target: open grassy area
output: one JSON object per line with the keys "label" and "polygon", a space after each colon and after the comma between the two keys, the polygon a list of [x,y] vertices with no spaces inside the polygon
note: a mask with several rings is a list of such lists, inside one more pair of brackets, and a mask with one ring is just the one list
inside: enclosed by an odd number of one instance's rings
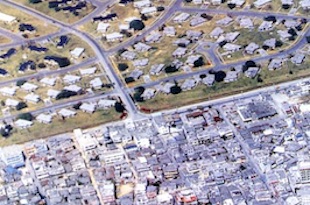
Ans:
{"label": "open grassy area", "polygon": [[28,14],[16,9],[1,4],[0,7],[0,12],[16,17],[17,21],[17,22],[8,23],[1,21],[0,22],[0,27],[1,27],[10,31],[14,33],[20,33],[19,28],[19,24],[21,23],[25,23],[30,24],[36,28],[36,32],[32,33],[27,33],[28,38],[30,38],[47,35],[48,34],[56,32],[58,29],[57,27],[53,26],[42,21]]}
{"label": "open grassy area", "polygon": [[267,68],[267,62],[263,63],[263,67],[259,75],[264,82],[258,82],[257,77],[253,79],[248,78],[243,76],[234,82],[228,83],[221,82],[219,83],[215,83],[212,87],[208,87],[204,85],[199,85],[194,89],[190,91],[182,92],[177,95],[166,95],[159,92],[154,99],[139,103],[140,108],[149,109],[153,111],[163,110],[164,109],[180,107],[186,105],[196,103],[207,100],[215,99],[247,91],[261,87],[268,86],[287,81],[304,77],[310,77],[310,68],[309,70],[310,60],[308,55],[306,59],[303,64],[298,66],[293,64],[289,61],[283,65],[282,69],[274,71],[269,71]]}
{"label": "open grassy area", "polygon": [[0,138],[0,146],[7,146],[13,144],[17,144],[22,143],[33,140],[47,137],[63,133],[70,132],[74,129],[79,128],[88,128],[96,126],[105,123],[113,121],[119,120],[120,114],[115,111],[113,107],[109,110],[103,110],[97,111],[93,114],[89,114],[81,112],[78,112],[77,116],[64,120],[57,117],[53,119],[53,123],[49,124],[43,124],[35,122],[33,126],[28,129],[24,129],[22,130],[14,128],[13,132],[11,136],[7,138]]}
{"label": "open grassy area", "polygon": [[8,37],[2,36],[0,34],[0,44],[4,44],[12,42],[11,41],[11,39],[7,38]]}
{"label": "open grassy area", "polygon": [[29,0],[14,0],[15,2],[20,3],[26,6],[34,9],[51,17],[69,24],[73,23],[81,19],[93,11],[95,8],[92,4],[88,3],[87,4],[86,9],[83,9],[77,16],[70,12],[66,13],[62,11],[55,11],[55,9],[50,9],[48,6],[48,2],[50,1],[42,1],[42,2],[37,4],[33,4],[29,3]]}

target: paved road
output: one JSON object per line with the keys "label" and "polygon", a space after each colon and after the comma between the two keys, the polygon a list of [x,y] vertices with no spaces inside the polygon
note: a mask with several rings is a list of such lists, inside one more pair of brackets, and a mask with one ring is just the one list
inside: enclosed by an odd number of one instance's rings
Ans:
{"label": "paved road", "polygon": [[7,30],[0,27],[0,34],[4,36],[5,37],[9,38],[10,39],[14,42],[18,42],[24,39],[23,38],[23,37],[17,34],[15,34]]}

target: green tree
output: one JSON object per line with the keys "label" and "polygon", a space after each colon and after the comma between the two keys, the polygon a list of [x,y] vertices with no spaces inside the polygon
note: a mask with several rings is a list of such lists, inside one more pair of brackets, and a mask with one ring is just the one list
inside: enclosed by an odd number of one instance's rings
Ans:
{"label": "green tree", "polygon": [[16,117],[19,119],[21,119],[31,121],[34,119],[33,115],[30,113],[23,113],[21,114],[20,114]]}
{"label": "green tree", "polygon": [[135,20],[131,21],[129,25],[131,29],[133,29],[139,31],[144,29],[145,27],[144,23],[140,20]]}

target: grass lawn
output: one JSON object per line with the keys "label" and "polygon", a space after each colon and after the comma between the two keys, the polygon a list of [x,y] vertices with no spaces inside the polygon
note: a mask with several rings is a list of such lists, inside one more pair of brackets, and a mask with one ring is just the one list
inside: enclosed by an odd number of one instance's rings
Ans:
{"label": "grass lawn", "polygon": [[113,108],[109,110],[103,110],[97,111],[92,114],[82,113],[84,112],[78,112],[77,116],[67,119],[64,121],[58,117],[53,119],[53,123],[49,124],[43,124],[36,121],[33,126],[27,129],[22,129],[24,130],[14,128],[13,132],[11,136],[7,138],[0,138],[0,146],[7,146],[13,144],[17,144],[22,143],[33,140],[47,137],[63,133],[70,132],[77,128],[88,128],[96,126],[105,123],[113,121],[119,120],[120,114],[118,113]]}
{"label": "grass lawn", "polygon": [[15,2],[20,3],[26,6],[34,9],[51,17],[69,24],[71,24],[81,19],[93,11],[95,8],[92,4],[88,3],[86,9],[84,9],[80,12],[78,16],[75,15],[70,12],[66,13],[62,11],[60,11],[56,12],[54,9],[50,9],[48,6],[48,2],[50,1],[42,1],[42,2],[37,4],[33,4],[29,3],[29,0],[14,0]]}
{"label": "grass lawn", "polygon": [[59,29],[56,27],[41,21],[38,19],[30,15],[19,10],[17,10],[11,7],[6,6],[1,4],[0,7],[0,12],[16,17],[17,21],[18,22],[8,23],[0,21],[0,27],[1,27],[10,31],[14,33],[20,33],[19,28],[19,24],[21,23],[25,23],[33,25],[36,29],[36,32],[27,34],[28,38],[30,38],[47,35],[48,34],[56,32]]}
{"label": "grass lawn", "polygon": [[258,83],[257,78],[251,79],[244,76],[237,81],[230,83],[223,83],[225,82],[215,83],[212,87],[208,87],[204,85],[199,85],[194,89],[190,91],[183,92],[177,95],[166,95],[159,92],[154,99],[139,103],[140,108],[149,109],[153,112],[165,109],[171,108],[175,108],[190,104],[196,103],[204,101],[223,97],[247,91],[261,87],[268,86],[287,81],[297,79],[304,77],[309,77],[310,73],[309,64],[310,66],[310,60],[307,55],[305,62],[301,65],[298,66],[288,62],[284,64],[282,69],[274,71],[269,71],[267,68],[267,62],[263,64],[263,68],[259,74],[263,80],[263,83]]}
{"label": "grass lawn", "polygon": [[8,38],[0,35],[0,44],[4,44],[9,43],[12,41]]}

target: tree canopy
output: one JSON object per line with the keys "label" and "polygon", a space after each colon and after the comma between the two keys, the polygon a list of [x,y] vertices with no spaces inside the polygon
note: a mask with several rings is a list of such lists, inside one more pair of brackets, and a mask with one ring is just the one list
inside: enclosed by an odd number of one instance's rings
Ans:
{"label": "tree canopy", "polygon": [[131,21],[129,25],[131,29],[133,29],[139,31],[144,29],[145,27],[144,23],[140,20],[135,20]]}

